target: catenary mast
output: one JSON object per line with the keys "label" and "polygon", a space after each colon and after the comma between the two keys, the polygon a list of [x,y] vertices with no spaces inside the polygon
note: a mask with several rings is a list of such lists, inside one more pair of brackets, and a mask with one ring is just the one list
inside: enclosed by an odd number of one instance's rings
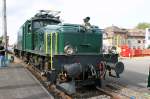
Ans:
{"label": "catenary mast", "polygon": [[3,40],[5,44],[5,48],[7,49],[7,23],[6,10],[6,0],[2,0],[2,30],[3,36]]}

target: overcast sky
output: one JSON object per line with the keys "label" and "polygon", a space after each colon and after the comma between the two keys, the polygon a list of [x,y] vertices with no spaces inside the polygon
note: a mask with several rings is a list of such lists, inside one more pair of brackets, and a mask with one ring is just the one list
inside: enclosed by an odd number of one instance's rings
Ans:
{"label": "overcast sky", "polygon": [[[61,11],[61,19],[63,19],[65,23],[82,23],[83,18],[87,16],[91,16],[91,21],[90,19],[91,24],[97,25],[101,28],[104,28],[109,26],[114,25],[125,28],[132,28],[136,26],[139,22],[150,22],[150,0],[7,0],[7,12],[8,30],[8,34],[10,37],[10,44],[13,44],[16,40],[17,35],[17,31],[22,24],[29,18],[33,16],[37,11],[42,9],[51,10],[56,10]],[[0,22],[1,23],[2,2],[2,0],[0,0]],[[0,30],[0,35],[2,35],[1,26],[3,24],[0,24]]]}

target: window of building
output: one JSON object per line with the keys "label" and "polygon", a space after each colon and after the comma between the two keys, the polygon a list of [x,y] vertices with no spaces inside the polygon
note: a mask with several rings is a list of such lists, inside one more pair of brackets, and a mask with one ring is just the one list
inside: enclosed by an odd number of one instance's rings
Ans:
{"label": "window of building", "polygon": [[131,48],[131,44],[132,45],[130,40],[128,40],[128,44]]}
{"label": "window of building", "polygon": [[129,46],[131,43],[131,41],[129,39],[128,42]]}
{"label": "window of building", "polygon": [[138,39],[138,43],[141,43],[140,39],[139,41]]}

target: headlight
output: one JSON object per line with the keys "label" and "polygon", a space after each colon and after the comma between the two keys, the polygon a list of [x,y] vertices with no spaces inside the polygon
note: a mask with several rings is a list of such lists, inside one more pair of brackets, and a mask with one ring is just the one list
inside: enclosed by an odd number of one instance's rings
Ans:
{"label": "headlight", "polygon": [[72,46],[70,45],[66,45],[64,48],[64,52],[69,55],[72,55],[74,52],[74,50]]}

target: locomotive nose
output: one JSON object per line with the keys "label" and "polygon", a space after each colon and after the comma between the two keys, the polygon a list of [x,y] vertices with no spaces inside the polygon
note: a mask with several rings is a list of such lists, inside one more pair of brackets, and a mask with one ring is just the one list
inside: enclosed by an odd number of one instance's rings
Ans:
{"label": "locomotive nose", "polygon": [[64,69],[68,74],[70,77],[77,77],[82,71],[82,67],[80,63],[75,63],[71,64],[68,64],[64,65]]}

